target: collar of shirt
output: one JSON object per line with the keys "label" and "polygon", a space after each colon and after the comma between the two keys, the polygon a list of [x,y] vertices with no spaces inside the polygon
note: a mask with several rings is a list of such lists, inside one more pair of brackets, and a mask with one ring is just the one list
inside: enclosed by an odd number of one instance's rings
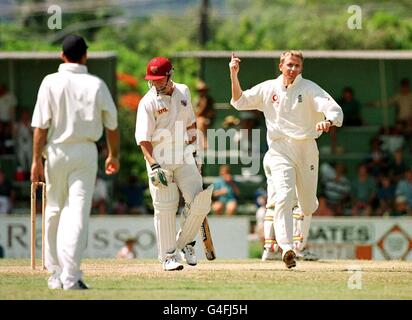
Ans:
{"label": "collar of shirt", "polygon": [[276,79],[279,80],[282,86],[282,88],[286,90],[287,89],[292,88],[298,84],[303,78],[301,74],[300,74],[297,76],[296,77],[292,84],[287,87],[289,88],[286,88],[283,84],[283,74],[282,74]]}
{"label": "collar of shirt", "polygon": [[58,71],[60,72],[64,71],[62,72],[82,73],[88,73],[87,66],[85,65],[74,63],[63,63],[59,65]]}

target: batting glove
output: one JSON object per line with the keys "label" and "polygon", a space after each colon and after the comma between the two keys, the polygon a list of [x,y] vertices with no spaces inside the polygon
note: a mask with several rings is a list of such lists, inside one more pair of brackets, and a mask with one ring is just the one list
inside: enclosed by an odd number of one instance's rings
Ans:
{"label": "batting glove", "polygon": [[165,170],[161,168],[162,167],[158,164],[156,163],[152,165],[151,166],[151,170],[152,170],[149,175],[150,176],[150,180],[154,186],[168,186],[168,183],[167,174]]}

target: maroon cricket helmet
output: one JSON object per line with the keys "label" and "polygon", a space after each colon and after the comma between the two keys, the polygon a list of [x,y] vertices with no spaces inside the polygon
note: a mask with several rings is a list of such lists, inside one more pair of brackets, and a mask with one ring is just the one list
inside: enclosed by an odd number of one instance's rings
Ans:
{"label": "maroon cricket helmet", "polygon": [[151,59],[147,65],[146,75],[145,76],[145,80],[159,80],[164,78],[172,74],[173,67],[169,59],[168,59],[164,57],[156,57],[152,59]]}

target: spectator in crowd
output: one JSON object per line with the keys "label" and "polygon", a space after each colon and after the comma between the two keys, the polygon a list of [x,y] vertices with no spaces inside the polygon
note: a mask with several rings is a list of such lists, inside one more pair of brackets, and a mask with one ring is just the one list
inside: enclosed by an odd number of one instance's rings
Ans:
{"label": "spectator in crowd", "polygon": [[405,197],[409,208],[412,208],[412,168],[407,169],[404,174],[404,179],[400,180],[397,185],[396,191],[396,195],[397,197],[401,196]]}
{"label": "spectator in crowd", "polygon": [[6,124],[11,127],[13,122],[15,118],[15,109],[17,104],[17,100],[15,96],[12,92],[9,92],[5,84],[0,84],[0,122]]}
{"label": "spectator in crowd", "polygon": [[213,195],[216,200],[212,205],[212,209],[216,215],[221,215],[225,213],[230,216],[234,215],[236,212],[238,200],[237,199],[240,194],[240,190],[236,183],[233,179],[229,165],[220,165],[219,176],[214,184],[214,190]]}
{"label": "spectator in crowd", "polygon": [[362,126],[362,120],[360,110],[361,112],[361,106],[358,100],[354,98],[354,92],[351,87],[347,86],[343,90],[341,98],[337,102],[341,107],[345,116],[345,126]]}
{"label": "spectator in crowd", "polygon": [[12,125],[10,122],[1,122],[0,120],[0,155],[13,154],[14,152],[14,145]]}
{"label": "spectator in crowd", "polygon": [[388,164],[389,169],[389,173],[391,177],[396,183],[400,181],[403,177],[404,173],[407,169],[407,167],[406,163],[404,159],[404,153],[402,149],[397,149],[392,155],[391,159],[389,161],[389,166]]}
{"label": "spectator in crowd", "polygon": [[377,215],[384,215],[390,212],[392,209],[394,205],[396,187],[389,176],[385,175],[381,175],[379,178],[377,193],[377,197],[379,204]]}
{"label": "spectator in crowd", "polygon": [[368,103],[369,106],[377,107],[381,107],[389,105],[394,105],[396,109],[396,123],[400,125],[402,134],[406,139],[408,146],[412,148],[411,142],[412,142],[412,92],[409,79],[403,78],[400,82],[400,87],[397,93],[391,97],[386,100],[382,101],[373,101]]}
{"label": "spectator in crowd", "polygon": [[124,245],[117,253],[116,257],[119,259],[133,259],[137,258],[137,254],[134,247],[136,240],[135,238],[128,238],[127,240],[126,238]]}
{"label": "spectator in crowd", "polygon": [[204,147],[207,148],[207,130],[213,123],[215,117],[214,102],[212,98],[208,93],[209,89],[204,81],[199,80],[196,86],[197,91],[199,96],[195,104],[195,111],[197,127],[203,134],[205,140],[204,141],[205,144]]}
{"label": "spectator in crowd", "polygon": [[122,193],[125,197],[125,199],[129,215],[130,214],[147,214],[147,209],[144,200],[144,193],[146,188],[147,188],[145,184],[140,183],[138,176],[134,174],[130,174],[127,184],[121,188]]}
{"label": "spectator in crowd", "polygon": [[239,117],[240,129],[236,134],[233,140],[238,143],[241,151],[243,152],[247,152],[248,156],[260,157],[260,143],[255,141],[253,138],[253,132],[252,130],[256,127],[258,123],[258,119],[256,115],[256,112],[252,111],[245,111],[240,113]]}
{"label": "spectator in crowd", "polygon": [[361,215],[370,216],[372,215],[373,209],[377,207],[376,200],[376,182],[374,178],[369,176],[366,164],[361,164],[358,169],[358,174],[354,181],[353,181],[351,194],[352,198],[352,215],[357,216]]}
{"label": "spectator in crowd", "polygon": [[239,126],[240,120],[238,118],[232,115],[227,115],[222,123],[222,126],[224,129],[237,128],[238,124]]}
{"label": "spectator in crowd", "polygon": [[108,189],[107,182],[103,179],[101,173],[98,173],[96,178],[95,187],[92,200],[92,207],[93,209],[97,209],[97,211],[99,215],[103,215],[107,213],[107,209]]}
{"label": "spectator in crowd", "polygon": [[0,244],[0,258],[4,258],[4,250],[2,246]]}
{"label": "spectator in crowd", "polygon": [[32,150],[33,130],[31,126],[31,116],[28,111],[24,110],[21,114],[19,121],[15,124],[14,131],[15,145],[15,149],[19,165],[23,170],[28,179],[32,158]]}
{"label": "spectator in crowd", "polygon": [[335,170],[335,175],[331,177],[326,178],[324,186],[324,193],[327,199],[328,205],[335,213],[335,215],[343,215],[344,213],[345,204],[350,200],[351,186],[349,179],[345,176],[346,170],[345,166],[341,163],[336,163],[334,168]]}
{"label": "spectator in crowd", "polygon": [[368,104],[369,106],[380,107],[387,105],[395,105],[396,109],[396,120],[402,123],[407,124],[412,120],[412,92],[410,86],[410,82],[408,78],[403,78],[400,82],[400,88],[398,92],[394,95],[388,99],[384,101],[373,101]]}
{"label": "spectator in crowd", "polygon": [[313,214],[316,216],[334,216],[335,214],[331,208],[329,207],[327,199],[325,195],[324,194],[320,194],[318,197],[318,199],[319,205],[317,211]]}
{"label": "spectator in crowd", "polygon": [[4,171],[0,167],[0,214],[7,214],[11,213],[13,203],[14,193],[13,189],[12,184],[6,176]]}
{"label": "spectator in crowd", "polygon": [[386,152],[382,150],[381,145],[382,147],[382,140],[378,137],[376,137],[371,140],[371,152],[369,156],[365,160],[366,165],[369,173],[375,178],[382,174],[387,174],[389,169],[388,166],[389,156]]}
{"label": "spectator in crowd", "polygon": [[411,215],[412,213],[411,208],[408,204],[406,197],[402,196],[397,196],[395,200],[395,204],[393,209],[389,212],[389,216],[394,217],[398,217]]}

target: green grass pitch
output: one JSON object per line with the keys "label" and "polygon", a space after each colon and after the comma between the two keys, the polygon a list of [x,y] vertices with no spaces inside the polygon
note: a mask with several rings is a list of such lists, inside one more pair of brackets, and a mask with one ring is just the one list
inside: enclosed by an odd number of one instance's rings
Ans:
{"label": "green grass pitch", "polygon": [[[211,261],[201,260],[196,267],[186,266],[182,271],[168,272],[162,271],[160,264],[154,260],[138,260],[90,259],[83,260],[82,267],[85,282],[91,286],[92,290],[78,291],[48,290],[46,280],[48,276],[46,271],[32,270],[28,259],[0,259],[0,300],[55,299],[99,300],[106,299],[115,300],[119,299],[148,300],[222,300],[311,299],[412,299],[412,262],[399,261],[324,260],[316,262],[298,262],[297,268],[290,270],[286,269],[281,261],[262,262],[258,259],[240,260],[219,260]],[[350,271],[356,268],[356,272]]]}

